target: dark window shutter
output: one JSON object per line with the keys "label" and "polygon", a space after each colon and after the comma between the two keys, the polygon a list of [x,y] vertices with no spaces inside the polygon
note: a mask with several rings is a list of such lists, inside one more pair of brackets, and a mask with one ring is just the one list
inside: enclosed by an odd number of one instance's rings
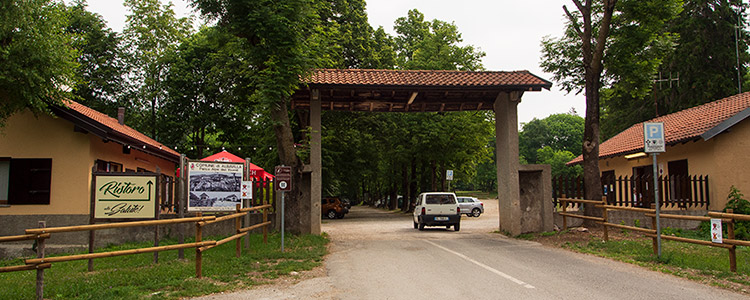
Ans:
{"label": "dark window shutter", "polygon": [[50,198],[51,169],[52,163],[52,159],[11,159],[10,166],[10,173],[8,203],[12,205],[25,204],[50,204]]}

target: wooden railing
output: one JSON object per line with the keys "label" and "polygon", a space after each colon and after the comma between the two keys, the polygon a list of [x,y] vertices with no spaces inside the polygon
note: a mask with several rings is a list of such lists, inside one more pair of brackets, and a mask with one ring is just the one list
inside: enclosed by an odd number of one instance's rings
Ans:
{"label": "wooden railing", "polygon": [[[162,220],[141,221],[101,224],[46,228],[44,222],[40,222],[40,228],[26,229],[24,235],[0,237],[0,242],[7,242],[29,240],[36,240],[37,246],[37,258],[24,259],[25,265],[0,267],[0,272],[9,272],[29,270],[37,270],[37,299],[43,299],[44,269],[50,268],[52,263],[80,260],[92,260],[98,258],[110,257],[191,248],[196,248],[196,274],[197,278],[202,278],[202,253],[210,249],[233,240],[237,241],[236,256],[241,256],[241,238],[249,234],[249,231],[263,227],[263,242],[268,243],[268,227],[271,223],[268,219],[268,212],[272,205],[267,204],[249,208],[241,208],[237,206],[235,213],[224,216],[203,216],[200,212],[196,217]],[[47,257],[44,254],[44,244],[46,239],[50,238],[51,234],[82,231],[92,231],[105,229],[139,227],[174,224],[195,223],[196,229],[196,242],[170,245],[106,252]],[[231,236],[218,241],[211,240],[207,241],[202,241],[202,230],[204,226],[228,220],[235,220],[235,233]],[[263,222],[243,228],[241,218],[250,213],[262,209]]]}

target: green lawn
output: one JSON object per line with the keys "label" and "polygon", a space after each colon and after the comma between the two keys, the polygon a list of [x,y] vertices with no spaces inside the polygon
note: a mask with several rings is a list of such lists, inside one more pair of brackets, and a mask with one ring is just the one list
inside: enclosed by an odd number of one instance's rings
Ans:
{"label": "green lawn", "polygon": [[[238,289],[258,284],[282,276],[289,276],[290,272],[310,270],[320,265],[326,252],[327,237],[310,235],[299,236],[285,235],[285,253],[280,253],[280,234],[269,235],[269,244],[263,244],[261,234],[251,234],[251,250],[244,248],[241,257],[235,257],[235,243],[231,242],[211,249],[203,253],[203,279],[195,279],[195,250],[185,249],[185,260],[177,260],[177,250],[161,252],[159,263],[154,266],[152,253],[98,259],[94,261],[95,271],[87,272],[87,261],[78,261],[53,263],[52,268],[45,270],[45,299],[176,299]],[[3,284],[0,294],[0,299],[34,299],[36,271],[20,271],[22,272],[0,273],[0,280]],[[101,252],[150,247],[153,242],[144,242],[107,247],[96,252]],[[0,260],[0,266],[6,266],[24,264],[19,260]],[[175,244],[175,241],[163,241],[161,245]],[[203,240],[219,239],[222,237],[210,237]]]}

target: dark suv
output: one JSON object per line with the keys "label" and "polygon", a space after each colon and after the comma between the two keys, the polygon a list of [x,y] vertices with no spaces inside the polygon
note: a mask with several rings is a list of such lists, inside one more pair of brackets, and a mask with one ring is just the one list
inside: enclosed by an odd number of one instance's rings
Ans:
{"label": "dark suv", "polygon": [[328,197],[322,199],[321,208],[322,215],[330,219],[334,219],[336,218],[341,219],[350,211],[341,200],[337,197]]}

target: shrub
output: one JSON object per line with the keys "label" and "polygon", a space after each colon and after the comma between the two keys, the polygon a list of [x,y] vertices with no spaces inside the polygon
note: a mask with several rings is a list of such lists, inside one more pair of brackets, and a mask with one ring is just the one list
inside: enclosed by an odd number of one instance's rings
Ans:
{"label": "shrub", "polygon": [[[750,215],[750,201],[743,199],[743,194],[735,187],[731,185],[729,196],[728,194],[728,200],[724,212],[725,212],[729,209],[733,209],[733,213],[740,214],[746,214]],[[740,239],[746,240],[750,239],[750,221],[735,221],[735,238]]]}

